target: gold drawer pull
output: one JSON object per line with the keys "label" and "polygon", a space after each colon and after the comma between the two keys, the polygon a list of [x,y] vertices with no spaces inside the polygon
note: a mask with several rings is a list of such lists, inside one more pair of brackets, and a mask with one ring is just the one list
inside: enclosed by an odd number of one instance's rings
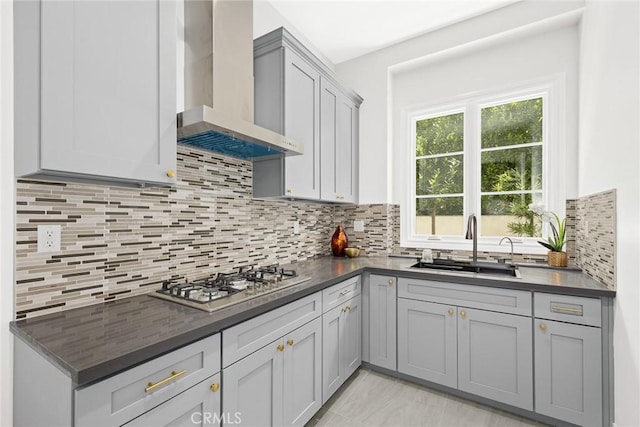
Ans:
{"label": "gold drawer pull", "polygon": [[217,392],[219,390],[220,386],[218,383],[215,383],[211,385],[210,388],[212,392]]}
{"label": "gold drawer pull", "polygon": [[463,319],[466,315],[466,310],[465,312],[464,310],[460,312],[460,315]]}
{"label": "gold drawer pull", "polygon": [[169,382],[174,380],[183,375],[186,374],[186,370],[181,370],[183,371],[175,372],[177,371],[172,371],[170,376],[156,383],[150,382],[148,383],[146,389],[145,387],[145,392],[149,392]]}
{"label": "gold drawer pull", "polygon": [[552,306],[551,309],[553,312],[566,313],[571,314],[582,315],[584,311],[580,308],[576,308],[559,306]]}
{"label": "gold drawer pull", "polygon": [[389,285],[391,286],[393,283],[393,279],[389,279],[388,282]]}
{"label": "gold drawer pull", "polygon": [[176,177],[176,172],[172,170],[168,170],[170,171],[167,171],[166,175],[168,176],[166,177],[172,178]]}
{"label": "gold drawer pull", "polygon": [[353,289],[347,289],[349,290],[344,290],[341,292],[340,293],[341,296],[343,296],[353,291]]}
{"label": "gold drawer pull", "polygon": [[540,329],[544,331],[548,328],[547,327],[545,323],[541,323],[539,326]]}
{"label": "gold drawer pull", "polygon": [[293,346],[294,342],[294,340],[293,339],[289,339],[288,341],[287,339],[287,343],[289,346]]}
{"label": "gold drawer pull", "polygon": [[449,315],[453,315],[454,312],[453,309],[448,309],[448,311],[447,311]]}
{"label": "gold drawer pull", "polygon": [[284,345],[281,344],[277,346],[278,351],[284,351]]}

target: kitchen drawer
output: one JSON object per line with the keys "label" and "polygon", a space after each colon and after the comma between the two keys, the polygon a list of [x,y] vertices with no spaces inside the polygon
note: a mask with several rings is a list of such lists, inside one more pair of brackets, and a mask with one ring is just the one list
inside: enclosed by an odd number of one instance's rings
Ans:
{"label": "kitchen drawer", "polygon": [[360,276],[356,276],[323,290],[322,292],[323,308],[323,313],[327,312],[361,293]]}
{"label": "kitchen drawer", "polygon": [[223,331],[222,341],[223,349],[223,367],[227,367],[241,358],[245,357],[322,314],[322,295],[320,291],[316,293],[239,324]]}
{"label": "kitchen drawer", "polygon": [[580,297],[541,293],[534,293],[534,314],[536,318],[541,318],[567,322],[572,323],[600,327],[601,325],[601,300],[598,298]]}
{"label": "kitchen drawer", "polygon": [[455,305],[520,315],[531,316],[532,312],[532,301],[531,292],[526,291],[451,283],[420,279],[398,278],[398,297]]}
{"label": "kitchen drawer", "polygon": [[[190,427],[201,426],[219,426],[220,422],[215,422],[214,414],[220,416],[220,372],[197,385],[184,392],[126,424],[125,427],[137,427],[186,426]],[[219,387],[214,389],[213,385]]]}
{"label": "kitchen drawer", "polygon": [[[75,391],[75,426],[119,426],[155,407],[220,371],[221,365],[220,351],[221,353],[220,334],[216,334],[157,358],[90,386]],[[159,384],[149,391],[149,383]]]}

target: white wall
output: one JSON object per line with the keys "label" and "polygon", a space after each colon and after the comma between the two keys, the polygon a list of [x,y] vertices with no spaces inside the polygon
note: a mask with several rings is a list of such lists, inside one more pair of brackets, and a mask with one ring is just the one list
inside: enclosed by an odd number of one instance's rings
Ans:
{"label": "white wall", "polygon": [[254,39],[270,32],[280,27],[284,27],[330,69],[334,70],[335,66],[331,60],[327,57],[308,40],[297,27],[296,27],[289,21],[269,2],[262,0],[254,0],[253,7],[254,12],[253,33]]}
{"label": "white wall", "polygon": [[13,49],[12,0],[1,0],[0,5],[0,426],[12,426],[12,384],[13,360],[12,339],[9,330],[9,323],[14,317],[14,284],[13,275],[14,265],[13,261],[14,257],[14,217],[13,138],[13,63],[12,59]]}
{"label": "white wall", "polygon": [[588,1],[581,26],[579,149],[579,192],[581,196],[613,188],[617,189],[616,281],[617,289],[614,324],[615,409],[616,426],[640,426],[640,283],[639,278],[640,252],[640,148],[640,64],[640,8],[638,2]]}
{"label": "white wall", "polygon": [[359,192],[360,203],[382,203],[390,201],[392,192],[390,178],[392,146],[389,124],[390,109],[389,74],[401,66],[437,56],[456,55],[464,51],[471,51],[481,45],[494,43],[496,37],[507,37],[514,32],[529,31],[528,27],[537,23],[544,25],[550,20],[575,21],[576,16],[583,4],[579,1],[563,1],[545,2],[521,1],[445,28],[440,29],[352,60],[337,64],[335,69],[340,79],[365,98],[360,110],[360,186]]}

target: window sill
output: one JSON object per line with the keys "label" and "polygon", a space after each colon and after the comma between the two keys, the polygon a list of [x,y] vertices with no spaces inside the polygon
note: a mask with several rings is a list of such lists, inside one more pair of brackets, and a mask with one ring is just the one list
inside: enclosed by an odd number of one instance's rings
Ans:
{"label": "window sill", "polygon": [[[448,237],[443,237],[438,240],[428,240],[423,238],[409,239],[401,239],[400,246],[404,248],[432,249],[437,250],[458,250],[473,251],[473,241],[462,238]],[[534,254],[539,255],[546,254],[549,250],[542,246],[534,239],[522,239],[519,241],[514,240],[513,250],[515,254]],[[500,245],[500,237],[496,238],[481,238],[478,242],[478,252],[510,253],[511,249],[510,245],[507,241]]]}

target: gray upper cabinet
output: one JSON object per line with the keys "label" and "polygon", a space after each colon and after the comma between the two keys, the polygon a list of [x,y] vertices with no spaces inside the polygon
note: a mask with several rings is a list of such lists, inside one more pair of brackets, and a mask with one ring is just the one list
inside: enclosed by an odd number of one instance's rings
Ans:
{"label": "gray upper cabinet", "polygon": [[371,274],[369,280],[368,297],[369,295],[368,310],[369,351],[368,357],[371,364],[391,370],[396,371],[396,278],[394,277],[377,275]]}
{"label": "gray upper cabinet", "polygon": [[362,99],[355,93],[339,84],[330,70],[284,29],[281,28],[254,40],[255,123],[300,141],[304,146],[304,154],[300,155],[254,161],[253,174],[253,194],[255,198],[282,197],[348,203],[355,203],[357,199],[358,109]]}
{"label": "gray upper cabinet", "polygon": [[355,203],[358,174],[358,143],[358,106],[325,78],[321,78],[321,139],[320,143],[321,151],[321,200],[342,203]]}
{"label": "gray upper cabinet", "polygon": [[15,168],[17,176],[27,176],[107,181],[112,182],[169,185],[176,181],[176,3],[161,1],[135,2],[91,1],[17,1],[14,9],[15,51],[21,53],[15,57]]}

